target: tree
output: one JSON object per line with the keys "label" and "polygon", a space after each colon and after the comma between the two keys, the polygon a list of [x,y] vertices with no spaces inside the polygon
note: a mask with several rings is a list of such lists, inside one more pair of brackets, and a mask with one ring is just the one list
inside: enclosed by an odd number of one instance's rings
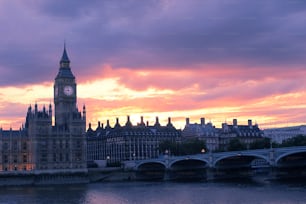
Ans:
{"label": "tree", "polygon": [[283,147],[298,146],[306,146],[306,136],[304,135],[297,135],[296,137],[290,138],[286,140],[284,140],[280,146]]}
{"label": "tree", "polygon": [[169,140],[165,140],[160,142],[159,147],[161,153],[165,153],[167,149],[172,155],[176,155],[177,156],[181,155],[198,154],[202,152],[202,148],[203,149],[207,152],[206,143],[205,141],[197,139],[198,138],[194,138],[190,139],[187,139],[181,142],[174,142]]}
{"label": "tree", "polygon": [[238,138],[234,138],[230,140],[228,147],[228,151],[233,151],[246,150],[247,148],[246,144],[242,143]]}
{"label": "tree", "polygon": [[250,144],[249,148],[252,149],[262,149],[269,148],[270,146],[270,138],[263,138],[259,139],[251,143]]}
{"label": "tree", "polygon": [[196,138],[194,140],[194,138],[192,139],[188,139],[182,142],[180,146],[179,147],[179,154],[182,155],[194,154],[198,154],[202,152],[202,149],[204,149],[204,151],[207,151],[206,144],[206,142],[202,140],[200,140]]}

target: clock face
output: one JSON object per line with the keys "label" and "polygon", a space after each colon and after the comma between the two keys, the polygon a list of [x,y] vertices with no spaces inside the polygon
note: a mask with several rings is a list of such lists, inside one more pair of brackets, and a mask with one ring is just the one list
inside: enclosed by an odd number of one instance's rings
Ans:
{"label": "clock face", "polygon": [[64,94],[68,96],[71,96],[73,93],[73,88],[70,86],[65,86],[64,89]]}

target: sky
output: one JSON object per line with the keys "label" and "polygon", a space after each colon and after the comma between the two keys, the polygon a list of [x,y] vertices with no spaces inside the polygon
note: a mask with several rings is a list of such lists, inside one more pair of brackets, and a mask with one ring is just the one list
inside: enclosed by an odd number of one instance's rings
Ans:
{"label": "sky", "polygon": [[95,127],[99,121],[105,124],[108,118],[113,125],[117,117],[122,125],[126,123],[126,115],[130,115],[133,124],[140,122],[140,115],[152,125],[157,115],[161,123],[165,125],[169,116],[176,128],[184,128],[185,118],[189,117],[191,123],[200,123],[201,116],[219,128],[224,121],[230,124],[234,118],[238,118],[238,124],[246,124],[250,118],[262,128],[269,128],[306,124],[306,25],[306,1],[302,0],[177,0],[64,0],[0,0],[0,126],[5,129],[17,129],[24,123],[27,107],[36,103],[40,108],[53,102],[53,83],[59,68],[59,61],[62,55],[64,42],[71,62],[71,68],[76,78],[78,86],[78,105],[80,110],[84,103],[87,109],[87,123],[91,123]]}

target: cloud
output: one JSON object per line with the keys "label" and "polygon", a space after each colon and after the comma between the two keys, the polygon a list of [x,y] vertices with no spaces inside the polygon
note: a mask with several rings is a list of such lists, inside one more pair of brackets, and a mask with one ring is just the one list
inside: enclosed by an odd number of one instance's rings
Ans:
{"label": "cloud", "polygon": [[7,1],[2,1],[0,20],[2,27],[0,42],[2,46],[0,52],[1,68],[7,70],[1,84],[22,84],[43,81],[50,81],[50,75],[56,70],[61,52],[63,40],[67,38],[68,50],[71,57],[73,67],[79,74],[85,74],[101,64],[111,64],[114,68],[121,67],[128,67],[133,69],[163,67],[175,69],[197,69],[197,64],[238,64],[247,68],[254,65],[267,67],[272,64],[271,69],[284,69],[289,66],[305,64],[304,54],[306,50],[303,42],[306,32],[303,22],[306,17],[304,1],[262,1],[247,2],[243,0],[219,1],[202,1],[198,0],[186,1],[173,1],[149,0],[140,2],[131,0],[127,1],[63,1],[54,0],[38,1],[33,0],[26,3]]}

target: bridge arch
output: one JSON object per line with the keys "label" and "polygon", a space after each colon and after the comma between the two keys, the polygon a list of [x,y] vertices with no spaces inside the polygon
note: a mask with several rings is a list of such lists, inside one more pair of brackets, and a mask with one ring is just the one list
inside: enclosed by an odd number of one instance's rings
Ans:
{"label": "bridge arch", "polygon": [[170,179],[177,180],[199,180],[206,179],[206,170],[208,166],[209,166],[207,161],[202,159],[196,158],[192,158],[186,157],[188,158],[183,158],[172,161],[169,165],[169,175]]}
{"label": "bridge arch", "polygon": [[206,166],[207,164],[208,166],[209,162],[208,160],[204,158],[189,157],[185,157],[183,158],[178,158],[174,160],[173,160],[169,163],[169,167],[170,169],[172,165],[179,162],[180,164],[180,162],[184,162],[197,161],[205,163]]}
{"label": "bridge arch", "polygon": [[[218,167],[218,163],[224,161],[228,160],[234,163],[236,162],[236,168],[238,168],[242,166],[247,167],[247,165],[245,164],[251,165],[251,162],[256,159],[261,159],[267,163],[267,164],[269,163],[269,159],[268,156],[263,155],[254,153],[235,152],[234,152],[233,153],[221,156],[214,161],[213,163],[213,167]],[[238,164],[239,162],[245,162],[244,165],[240,164],[239,166]],[[235,164],[233,165],[234,167],[235,165]],[[239,160],[240,158],[240,161]]]}
{"label": "bridge arch", "polygon": [[142,162],[136,165],[136,170],[140,171],[142,170],[157,169],[161,169],[165,170],[167,168],[165,163],[161,161],[146,161]]}
{"label": "bridge arch", "polygon": [[183,158],[181,159],[177,159],[169,163],[169,169],[172,170],[190,169],[200,169],[207,168],[208,166],[208,161],[204,160],[205,159],[191,158]]}
{"label": "bridge arch", "polygon": [[163,162],[155,161],[151,161],[147,162],[143,162],[137,165],[136,172],[136,178],[142,180],[161,180],[164,178],[166,170],[166,166]]}
{"label": "bridge arch", "polygon": [[305,165],[306,159],[306,149],[296,149],[298,150],[294,150],[287,152],[284,153],[279,155],[275,160],[275,162],[276,166],[281,165],[279,164],[283,161],[282,160],[291,156],[301,157],[299,159],[301,160],[302,159],[304,163],[305,166],[306,164]]}

